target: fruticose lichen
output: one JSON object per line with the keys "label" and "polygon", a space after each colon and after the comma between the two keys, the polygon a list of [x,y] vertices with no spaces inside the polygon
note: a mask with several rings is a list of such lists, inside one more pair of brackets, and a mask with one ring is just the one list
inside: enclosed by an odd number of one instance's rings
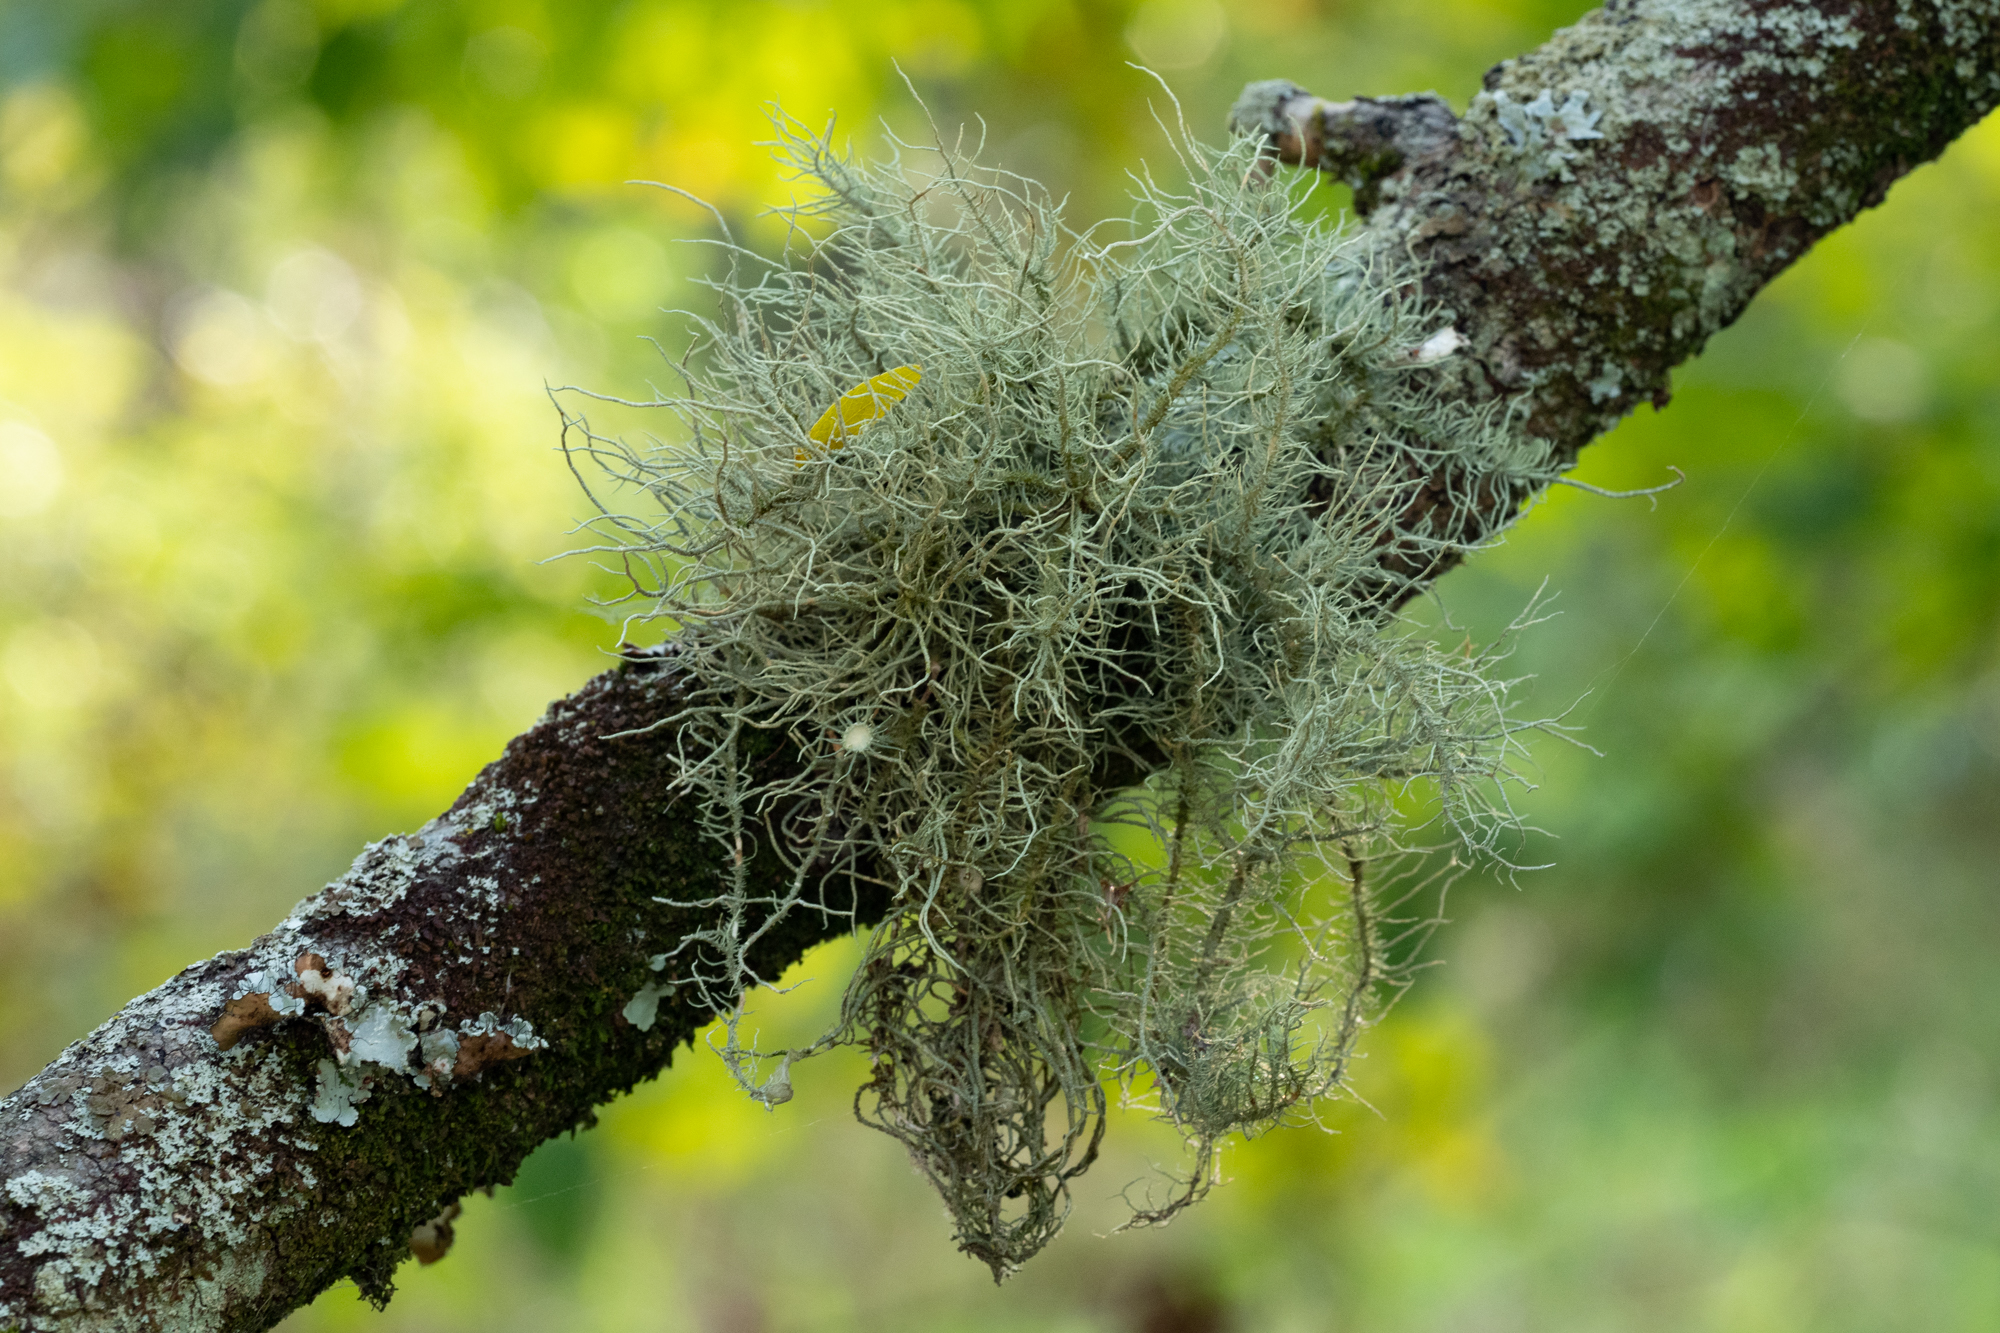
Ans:
{"label": "fruticose lichen", "polygon": [[[866,1048],[875,1072],[857,1100],[861,1118],[901,1140],[952,1210],[960,1245],[1004,1275],[1049,1241],[1068,1212],[1068,1185],[1096,1156],[1110,1087],[1172,1120],[1193,1148],[1192,1170],[1137,1220],[1161,1221],[1207,1188],[1219,1140],[1302,1118],[1342,1084],[1356,1035],[1403,979],[1418,888],[1467,858],[1411,859],[1398,800],[1428,794],[1460,852],[1491,853],[1510,819],[1500,792],[1517,739],[1491,653],[1443,650],[1392,623],[1408,588],[1379,552],[1452,545],[1421,516],[1459,478],[1524,495],[1548,479],[1545,451],[1506,420],[1443,406],[1423,377],[1462,341],[1407,297],[1409,275],[1364,266],[1347,236],[1308,215],[1305,184],[1263,185],[1253,147],[1181,146],[1189,183],[1172,191],[1143,177],[1131,228],[1073,233],[1035,185],[947,153],[859,166],[784,125],[780,135],[814,197],[794,211],[796,247],[774,262],[725,242],[734,269],[665,409],[680,423],[671,445],[631,448],[570,416],[569,445],[657,503],[654,513],[601,501],[603,545],[634,578],[635,616],[668,619],[697,693],[672,717],[689,789],[734,872],[708,908],[719,918],[654,964],[728,1018],[721,1053],[746,1090],[769,1105],[790,1096],[789,1063],[838,1042]],[[745,961],[756,939],[791,912],[841,913],[855,877],[887,882],[894,901],[847,989],[839,1026],[813,1047],[761,1053],[742,1039],[742,1002],[767,979]],[[830,403],[899,367],[922,379],[836,451],[811,435]],[[796,774],[773,779],[757,762],[779,735],[803,757]],[[750,859],[783,860],[783,892],[752,892]],[[647,1019],[650,986],[627,1005],[628,1021]]]}

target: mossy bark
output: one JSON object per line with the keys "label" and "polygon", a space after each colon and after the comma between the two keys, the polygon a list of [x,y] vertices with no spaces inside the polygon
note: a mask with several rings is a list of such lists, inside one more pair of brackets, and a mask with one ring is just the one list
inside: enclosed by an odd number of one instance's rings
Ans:
{"label": "mossy bark", "polygon": [[[673,741],[666,731],[632,733],[671,711],[683,685],[670,654],[642,658],[592,681],[519,739],[435,822],[365,850],[352,871],[251,946],[201,963],[126,1008],[0,1104],[0,1329],[264,1329],[344,1275],[381,1297],[414,1232],[467,1191],[504,1181],[543,1139],[589,1123],[595,1106],[658,1072],[708,1018],[648,964],[696,926],[699,913],[661,903],[708,898],[726,873],[717,847],[672,799]],[[1421,261],[1425,290],[1464,342],[1437,362],[1448,392],[1513,412],[1565,460],[1641,401],[1665,402],[1669,372],[1736,316],[1764,283],[2000,101],[2000,3],[1906,0],[1830,4],[1685,1],[1611,5],[1494,72],[1463,118],[1430,99],[1323,104],[1295,89],[1262,84],[1239,111],[1281,147],[1356,182],[1374,244]],[[1411,515],[1461,547],[1510,518],[1523,496],[1467,478],[1439,478]],[[760,944],[756,968],[769,976],[851,918],[797,912]],[[1456,559],[1388,549],[1393,586],[1407,591]],[[642,1029],[626,1016],[640,994],[658,995],[657,1017]],[[873,920],[887,904],[860,900],[852,920]]]}

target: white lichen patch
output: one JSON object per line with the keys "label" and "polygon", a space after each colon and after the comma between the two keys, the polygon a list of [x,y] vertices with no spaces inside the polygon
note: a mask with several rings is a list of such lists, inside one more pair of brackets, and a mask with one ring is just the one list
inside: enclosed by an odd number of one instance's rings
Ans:
{"label": "white lichen patch", "polygon": [[1465,346],[1467,341],[1456,328],[1448,326],[1432,335],[1407,355],[1411,365],[1429,365],[1445,359],[1455,354]]}
{"label": "white lichen patch", "polygon": [[313,1118],[321,1123],[334,1123],[346,1127],[355,1126],[358,1117],[357,1106],[372,1096],[373,1076],[359,1069],[323,1059],[317,1065],[317,1090],[309,1109]]}
{"label": "white lichen patch", "polygon": [[466,895],[477,900],[481,905],[497,914],[504,905],[504,897],[500,881],[497,877],[489,875],[466,875],[464,882]]}
{"label": "white lichen patch", "polygon": [[418,1037],[409,1018],[389,1003],[370,1004],[353,1026],[351,1039],[344,1061],[372,1063],[392,1071],[401,1071],[406,1068],[410,1053],[418,1045]]}
{"label": "white lichen patch", "polygon": [[1623,371],[1615,364],[1607,361],[1598,376],[1586,385],[1593,402],[1607,402],[1616,398],[1624,383]]}
{"label": "white lichen patch", "polygon": [[233,987],[232,998],[243,998],[252,994],[275,994],[292,983],[297,977],[291,968],[254,967],[247,971],[237,986]]}
{"label": "white lichen patch", "polygon": [[31,1170],[6,1182],[3,1190],[7,1197],[16,1207],[43,1212],[82,1207],[90,1202],[90,1194],[65,1176]]}
{"label": "white lichen patch", "polygon": [[[656,1022],[660,1000],[671,996],[678,985],[672,981],[648,981],[628,1001],[621,1011],[623,1018],[641,1031],[650,1031]],[[656,973],[664,970],[670,958],[667,952],[650,956],[648,960],[649,969]]]}
{"label": "white lichen patch", "polygon": [[468,1038],[484,1036],[507,1036],[516,1050],[531,1051],[546,1048],[547,1042],[535,1034],[533,1024],[520,1014],[503,1020],[489,1010],[480,1014],[476,1020],[460,1024],[458,1031],[461,1044]]}
{"label": "white lichen patch", "polygon": [[457,1036],[449,1029],[437,1028],[423,1034],[419,1041],[419,1052],[422,1068],[413,1078],[413,1082],[422,1089],[432,1090],[435,1085],[449,1082],[458,1057],[459,1043]]}
{"label": "white lichen patch", "polygon": [[[218,1002],[225,988],[203,980],[157,991],[70,1049],[54,1068],[0,1104],[0,1124],[26,1130],[49,1145],[38,1165],[0,1182],[0,1194],[35,1221],[16,1248],[35,1260],[35,1311],[50,1318],[100,1305],[94,1292],[115,1272],[151,1278],[192,1233],[198,1250],[217,1255],[248,1245],[262,1257],[264,1228],[301,1204],[281,1187],[279,1127],[291,1123],[303,1100],[275,1058],[246,1049],[217,1055],[197,1023],[161,1024],[160,1018]],[[165,1312],[218,1278],[212,1273],[161,1289],[159,1305],[129,1327],[180,1327]],[[235,1264],[231,1281],[249,1280],[256,1268]],[[101,1326],[125,1327],[108,1314]]]}
{"label": "white lichen patch", "polygon": [[675,987],[670,983],[664,984],[648,981],[623,1006],[621,1012],[624,1019],[642,1032],[650,1031],[655,1024],[661,1000],[672,995]]}
{"label": "white lichen patch", "polygon": [[1474,100],[1487,102],[1506,139],[1528,165],[1530,179],[1544,175],[1567,176],[1567,164],[1578,155],[1571,144],[1605,137],[1596,127],[1603,113],[1588,108],[1588,93],[1580,89],[1571,90],[1559,106],[1547,88],[1527,102],[1516,101],[1504,90],[1479,93]]}
{"label": "white lichen patch", "polygon": [[[513,1059],[546,1046],[525,1017],[500,1018],[490,1011],[461,1024],[461,1032],[437,1025],[447,1015],[441,1001],[402,996],[398,990],[409,963],[389,946],[396,927],[382,933],[384,948],[365,952],[320,942],[309,931],[284,929],[260,942],[261,966],[252,966],[231,990],[235,1000],[261,996],[281,1018],[303,1017],[317,1022],[326,1034],[331,1066],[345,1072],[342,1079],[319,1077],[311,1106],[317,1119],[350,1127],[359,1121],[356,1108],[385,1077],[407,1077],[418,1088],[441,1095],[444,1085],[470,1071],[460,1067],[460,1049],[466,1039],[479,1041],[471,1067],[473,1071],[497,1059]],[[455,868],[468,889],[461,947],[490,955],[493,946],[470,942],[499,927],[504,903],[498,876],[463,875],[463,865]],[[378,872],[384,861],[363,857],[365,872]],[[459,962],[473,962],[474,952],[459,953]]]}

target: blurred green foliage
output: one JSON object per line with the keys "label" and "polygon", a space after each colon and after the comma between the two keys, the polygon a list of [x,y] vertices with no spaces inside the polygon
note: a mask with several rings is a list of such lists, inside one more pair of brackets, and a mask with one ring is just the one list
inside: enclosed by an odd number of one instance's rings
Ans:
{"label": "blurred green foliage", "polygon": [[[1338,1135],[1281,1132],[1229,1155],[1230,1185],[1169,1232],[1096,1238],[1121,1208],[1090,1193],[1065,1239],[1005,1289],[950,1251],[937,1205],[885,1140],[847,1118],[858,1069],[836,1057],[801,1072],[797,1101],[766,1116],[699,1051],[466,1212],[458,1248],[379,1315],[336,1288],[287,1328],[868,1330],[1991,1329],[2000,1318],[2000,653],[2000,127],[1984,125],[1786,276],[1678,380],[1672,408],[1633,419],[1586,455],[1582,476],[1613,487],[1690,476],[1654,508],[1562,491],[1440,589],[1455,624],[1490,634],[1546,579],[1563,614],[1525,642],[1531,712],[1569,704],[1605,757],[1544,745],[1544,784],[1526,806],[1556,867],[1513,886],[1466,882],[1432,951],[1445,961],[1374,1035]],[[643,397],[671,304],[697,302],[706,214],[626,179],[658,178],[704,194],[768,244],[753,215],[786,189],[755,141],[767,99],[813,122],[833,111],[865,147],[875,116],[921,133],[896,60],[946,128],[983,116],[991,155],[1068,191],[1078,221],[1122,209],[1123,172],[1166,155],[1141,57],[1168,73],[1195,126],[1212,127],[1245,79],[1289,75],[1328,95],[1437,88],[1462,106],[1487,64],[1533,45],[1581,7],[1521,1],[748,0],[744,3],[394,0],[0,2],[0,1085],[13,1086],[126,998],[201,955],[246,942],[372,839],[429,816],[547,702],[601,667],[618,630],[585,612],[592,571],[554,556],[577,512],[542,385],[574,382]],[[770,1006],[773,1034],[816,1027],[853,948],[835,945],[800,969],[824,980]],[[1146,1123],[1121,1123],[1093,1182],[1110,1195],[1173,1145]]]}

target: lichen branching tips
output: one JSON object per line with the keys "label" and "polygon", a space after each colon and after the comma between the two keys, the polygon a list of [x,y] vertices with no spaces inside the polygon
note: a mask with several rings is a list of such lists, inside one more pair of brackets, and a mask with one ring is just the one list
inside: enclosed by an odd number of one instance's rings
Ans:
{"label": "lichen branching tips", "polygon": [[[892,893],[828,1037],[784,1061],[842,1042],[868,1050],[875,1072],[856,1103],[863,1119],[901,1140],[948,1202],[961,1246],[1004,1275],[1050,1240],[1068,1212],[1070,1185],[1096,1156],[1111,1094],[1152,1107],[1186,1134],[1195,1169],[1138,1219],[1161,1220],[1206,1188],[1219,1140],[1299,1118],[1340,1087],[1357,1034],[1400,984],[1435,876],[1394,816],[1411,791],[1430,791],[1449,844],[1489,854],[1511,822],[1503,794],[1518,742],[1493,654],[1443,651],[1394,623],[1393,606],[1466,537],[1427,525],[1482,505],[1423,503],[1457,486],[1522,496],[1546,480],[1546,458],[1503,420],[1468,417],[1426,387],[1440,320],[1411,302],[1409,274],[1381,271],[1346,234],[1311,220],[1304,185],[1261,187],[1252,146],[1179,145],[1188,183],[1169,190],[1144,176],[1130,227],[1073,233],[1037,186],[946,152],[893,145],[887,162],[861,166],[788,124],[779,137],[813,194],[796,212],[796,251],[771,260],[725,243],[734,267],[680,372],[670,443],[643,448],[592,433],[581,413],[566,415],[568,446],[599,503],[596,546],[632,577],[627,612],[671,621],[693,693],[674,716],[684,792],[722,849],[725,880],[698,905],[714,920],[664,957],[665,973],[728,1018],[718,1044],[747,1091],[778,1101],[740,1024],[757,942],[791,913],[846,911],[858,879]],[[855,411],[838,452],[819,428],[848,401]]]}

